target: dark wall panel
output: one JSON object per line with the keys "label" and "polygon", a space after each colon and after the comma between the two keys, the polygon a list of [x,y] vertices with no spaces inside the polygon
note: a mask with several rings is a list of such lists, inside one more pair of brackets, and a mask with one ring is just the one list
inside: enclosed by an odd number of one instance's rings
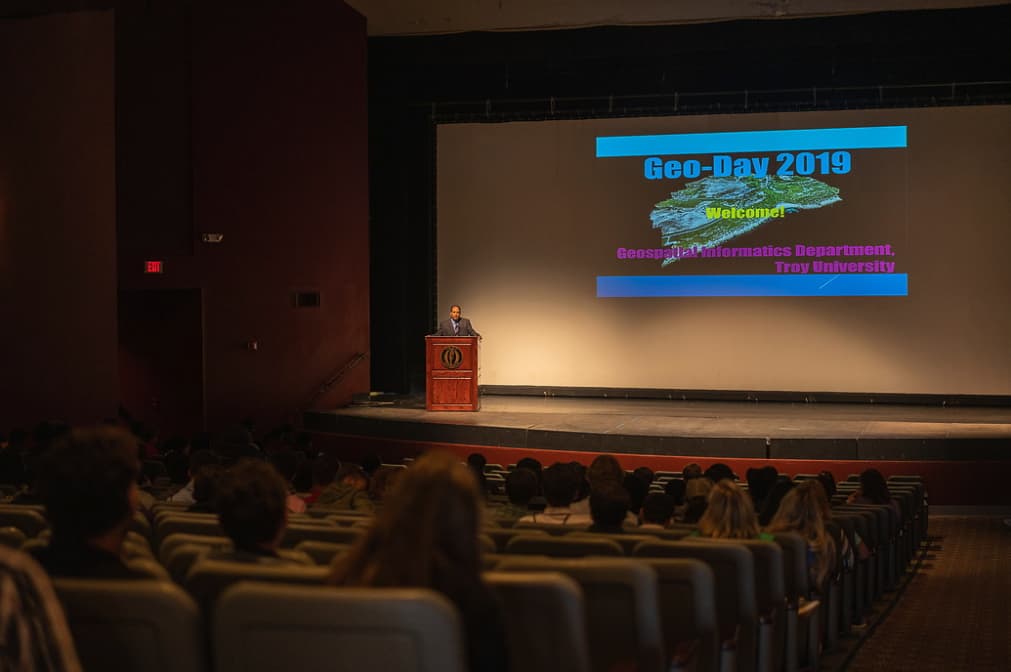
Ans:
{"label": "dark wall panel", "polygon": [[117,360],[114,64],[114,20],[110,11],[0,21],[0,302],[3,326],[0,330],[0,428],[30,424],[44,418],[89,423],[115,414],[118,400]]}

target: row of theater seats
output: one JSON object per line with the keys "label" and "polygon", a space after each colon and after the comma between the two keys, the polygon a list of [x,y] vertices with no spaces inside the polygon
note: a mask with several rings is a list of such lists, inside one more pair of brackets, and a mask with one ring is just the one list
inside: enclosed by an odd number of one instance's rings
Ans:
{"label": "row of theater seats", "polygon": [[[886,590],[894,586],[925,534],[926,503],[921,482],[889,483],[903,510],[901,525],[890,507],[836,506],[833,519],[847,534],[858,533],[871,546],[871,557],[834,576],[820,603],[803,600],[808,593],[804,542],[794,535],[778,535],[775,543],[684,539],[694,528],[679,527],[657,534],[599,535],[557,526],[487,526],[482,533],[488,579],[505,606],[512,670],[606,670],[633,662],[642,671],[669,668],[768,672],[818,667],[819,650],[828,647]],[[110,585],[106,582],[57,580],[86,667],[95,670],[263,670],[321,664],[327,669],[456,669],[460,626],[439,597],[414,591],[354,591],[321,587],[329,562],[357,539],[371,520],[360,515],[293,516],[284,554],[301,564],[286,566],[247,565],[200,559],[207,548],[228,545],[213,515],[184,513],[172,506],[159,506],[152,523],[140,516],[131,535],[130,553],[160,581]],[[46,521],[34,507],[0,506],[0,526],[12,525],[11,540],[28,545],[46,543]]]}

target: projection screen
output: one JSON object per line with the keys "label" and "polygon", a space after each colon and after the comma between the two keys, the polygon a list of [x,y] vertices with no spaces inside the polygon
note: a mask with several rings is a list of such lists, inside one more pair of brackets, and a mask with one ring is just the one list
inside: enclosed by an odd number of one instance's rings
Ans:
{"label": "projection screen", "polygon": [[489,123],[441,124],[437,130],[437,277],[440,314],[458,303],[482,336],[482,385],[726,390],[763,390],[932,394],[1011,394],[1011,106],[962,107]]}

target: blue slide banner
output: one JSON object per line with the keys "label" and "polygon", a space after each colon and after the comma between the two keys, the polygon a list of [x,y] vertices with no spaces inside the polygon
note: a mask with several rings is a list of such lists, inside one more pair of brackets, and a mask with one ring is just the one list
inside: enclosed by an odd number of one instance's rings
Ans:
{"label": "blue slide banner", "polygon": [[799,274],[663,276],[597,276],[597,298],[690,297],[816,296],[908,296],[908,278],[906,273],[855,273],[851,274]]}
{"label": "blue slide banner", "polygon": [[907,126],[877,126],[833,128],[731,132],[627,136],[600,136],[596,138],[596,158],[696,154],[757,152],[902,148],[907,147]]}

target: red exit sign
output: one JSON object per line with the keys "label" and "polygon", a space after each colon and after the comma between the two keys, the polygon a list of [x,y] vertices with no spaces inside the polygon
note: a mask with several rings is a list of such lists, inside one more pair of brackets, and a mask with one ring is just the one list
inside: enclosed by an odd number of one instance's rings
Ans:
{"label": "red exit sign", "polygon": [[163,273],[163,261],[157,260],[150,260],[145,262],[145,268],[144,272],[148,274],[159,274]]}

